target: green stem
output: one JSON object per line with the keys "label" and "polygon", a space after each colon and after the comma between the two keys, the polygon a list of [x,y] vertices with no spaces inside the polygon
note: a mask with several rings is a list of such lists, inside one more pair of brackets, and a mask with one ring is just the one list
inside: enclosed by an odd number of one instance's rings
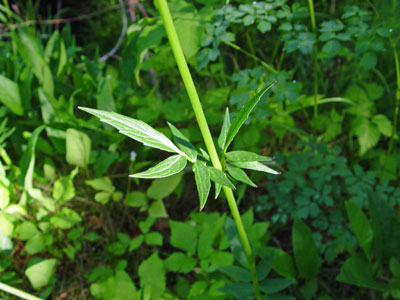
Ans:
{"label": "green stem", "polygon": [[317,58],[318,54],[317,39],[318,41],[316,26],[315,16],[314,9],[313,0],[308,0],[311,22],[313,33],[315,38],[315,42],[313,46],[313,68],[314,94],[314,119],[318,114],[318,101],[317,97],[318,93],[318,60]]}
{"label": "green stem", "polygon": [[[173,53],[190,100],[207,149],[212,163],[215,168],[222,170],[222,166],[220,161],[207,123],[194,83],[185,58],[173,22],[166,0],[156,0],[156,4],[159,10]],[[252,275],[253,284],[257,300],[261,300],[261,295],[256,270],[255,263],[250,244],[242,222],[232,190],[226,187],[222,187],[224,192],[239,234],[244,251],[246,255],[250,272]]]}
{"label": "green stem", "polygon": [[23,299],[30,300],[44,300],[28,293],[22,291],[18,289],[12,287],[8,285],[1,283],[0,284],[0,290],[2,290],[8,293],[16,296]]}
{"label": "green stem", "polygon": [[387,152],[385,157],[384,164],[382,172],[382,176],[384,175],[387,166],[388,160],[391,155],[393,148],[395,135],[397,131],[397,126],[399,113],[400,101],[400,64],[395,43],[391,40],[391,44],[393,52],[395,62],[396,76],[397,87],[395,97],[395,107],[393,119],[393,127]]}
{"label": "green stem", "polygon": [[276,74],[278,74],[278,71],[272,66],[251,53],[243,49],[239,46],[233,43],[229,42],[223,42],[227,45],[244,54],[263,65],[269,72]]}

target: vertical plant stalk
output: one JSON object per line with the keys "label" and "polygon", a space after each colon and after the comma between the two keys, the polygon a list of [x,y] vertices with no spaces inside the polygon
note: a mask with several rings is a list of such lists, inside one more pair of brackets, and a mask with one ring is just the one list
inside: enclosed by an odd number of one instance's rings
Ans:
{"label": "vertical plant stalk", "polygon": [[44,300],[28,293],[22,291],[18,289],[12,287],[8,285],[1,283],[0,284],[0,290],[2,290],[8,293],[16,296],[23,299],[30,300]]}
{"label": "vertical plant stalk", "polygon": [[317,34],[315,16],[314,9],[313,0],[308,0],[309,9],[312,28],[315,39],[315,42],[313,46],[313,78],[314,84],[313,88],[314,98],[314,119],[318,114],[318,101],[317,97],[318,93],[318,68],[319,70],[317,55],[318,57],[318,53],[317,38],[318,40]]}
{"label": "vertical plant stalk", "polygon": [[[178,37],[166,0],[156,0],[156,4],[158,7],[171,47],[183,81],[195,114],[197,122],[199,127],[209,155],[212,163],[215,168],[222,170],[222,166],[217,153],[199,98],[180,43]],[[223,188],[230,210],[239,234],[243,249],[247,258],[249,270],[251,274],[255,293],[257,300],[261,300],[261,296],[254,258],[248,238],[242,222],[241,217],[232,190],[224,186]]]}
{"label": "vertical plant stalk", "polygon": [[386,170],[388,161],[391,155],[393,148],[394,141],[395,135],[397,131],[397,126],[399,114],[400,100],[400,65],[399,58],[397,52],[396,46],[393,40],[390,40],[393,52],[395,64],[396,73],[396,77],[397,87],[395,95],[395,107],[393,119],[393,126],[389,144],[387,152],[385,157],[383,170],[381,175],[383,176]]}

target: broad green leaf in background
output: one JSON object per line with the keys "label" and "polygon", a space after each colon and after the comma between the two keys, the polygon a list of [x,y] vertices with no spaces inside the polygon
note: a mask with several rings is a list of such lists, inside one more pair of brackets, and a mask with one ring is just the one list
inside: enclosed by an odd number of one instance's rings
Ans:
{"label": "broad green leaf in background", "polygon": [[157,200],[152,202],[148,209],[149,215],[150,216],[156,218],[167,218],[168,216],[168,215],[165,208],[164,202],[161,200]]}
{"label": "broad green leaf in background", "polygon": [[357,136],[360,147],[360,156],[364,155],[366,151],[367,151],[373,147],[378,143],[380,136],[380,132],[376,125],[368,120],[368,119],[360,117],[361,118],[356,119],[354,123],[355,131],[356,136]]}
{"label": "broad green leaf in background", "polygon": [[176,188],[180,182],[181,182],[183,173],[179,173],[168,177],[156,179],[152,182],[150,186],[147,190],[146,195],[150,198],[158,200],[161,200],[171,194]]}
{"label": "broad green leaf in background", "polygon": [[239,181],[247,184],[253,187],[257,187],[257,185],[253,182],[251,180],[243,170],[239,168],[234,167],[230,165],[227,165],[226,168],[227,172],[235,179]]}
{"label": "broad green leaf in background", "polygon": [[73,182],[74,177],[75,177],[78,172],[78,168],[75,168],[69,175],[63,176],[55,181],[53,188],[53,193],[52,193],[54,200],[55,200],[59,203],[61,203],[65,201],[70,201],[75,195],[75,188]]}
{"label": "broad green leaf in background", "polygon": [[111,193],[115,191],[115,188],[110,178],[106,177],[102,177],[100,178],[93,179],[89,180],[86,180],[85,183],[97,191],[102,191],[109,192]]}
{"label": "broad green leaf in background", "polygon": [[51,71],[48,65],[44,59],[44,52],[38,39],[37,39],[26,31],[21,30],[19,33],[19,38],[17,39],[18,45],[18,50],[22,59],[29,65],[31,66],[35,75],[38,79],[43,89],[48,95],[53,96],[54,94],[54,83]]}
{"label": "broad green leaf in background", "polygon": [[294,254],[295,262],[299,273],[301,278],[307,279],[311,279],[317,276],[318,271],[322,261],[319,255],[311,230],[300,220],[295,220],[292,231],[292,239]]}
{"label": "broad green leaf in background", "polygon": [[19,115],[23,115],[23,110],[22,103],[18,87],[18,84],[4,76],[0,75],[0,102],[1,102],[7,107],[15,114]]}
{"label": "broad green leaf in background", "polygon": [[251,277],[250,272],[246,269],[242,267],[231,265],[233,266],[222,266],[218,268],[218,269],[231,278],[237,281],[246,282],[251,282]]}
{"label": "broad green leaf in background", "polygon": [[115,109],[114,97],[113,96],[112,89],[110,81],[108,77],[105,77],[99,82],[98,87],[98,93],[96,97],[97,99],[97,108],[101,110],[112,111],[116,110]]}
{"label": "broad green leaf in background", "polygon": [[221,150],[223,150],[224,149],[227,137],[228,131],[231,125],[228,106],[226,109],[226,110],[224,118],[223,123],[220,134],[218,140],[218,144]]}
{"label": "broad green leaf in background", "polygon": [[172,246],[185,251],[192,255],[194,254],[196,249],[197,243],[197,234],[196,230],[193,225],[189,222],[181,222],[170,220],[171,238],[170,242]]}
{"label": "broad green leaf in background", "polygon": [[63,207],[60,211],[55,213],[50,219],[51,224],[58,228],[65,229],[69,229],[71,228],[78,223],[80,223],[82,220],[81,216],[78,213],[71,209],[67,207]]}
{"label": "broad green leaf in background", "polygon": [[257,161],[253,161],[251,162],[234,162],[233,165],[240,168],[250,169],[253,170],[260,171],[276,175],[282,174],[280,172],[276,171],[261,163]]}
{"label": "broad green leaf in background", "polygon": [[189,61],[196,54],[200,48],[200,44],[201,42],[204,29],[203,25],[198,18],[196,20],[196,14],[192,12],[186,12],[182,13],[177,13],[173,15],[176,19],[175,24],[177,33],[182,46],[182,49],[186,57]]}
{"label": "broad green leaf in background", "polygon": [[122,270],[118,270],[113,277],[108,278],[106,282],[101,285],[102,300],[137,300],[137,294],[136,288],[132,280],[126,272]]}
{"label": "broad green leaf in background", "polygon": [[343,282],[361,287],[370,288],[376,290],[383,290],[387,289],[387,285],[382,283],[378,283],[374,278],[374,271],[369,263],[365,260],[361,254],[356,254],[346,260],[341,269],[340,274],[336,278],[337,281]]}
{"label": "broad green leaf in background", "polygon": [[173,125],[171,123],[167,122],[174,137],[175,141],[178,146],[186,155],[187,159],[193,163],[196,161],[197,156],[197,152],[195,148],[185,136]]}
{"label": "broad green leaf in background", "polygon": [[370,259],[371,250],[373,238],[373,231],[371,226],[366,216],[363,212],[357,205],[350,201],[346,201],[345,204],[346,210],[353,230],[368,260]]}
{"label": "broad green leaf in background", "polygon": [[141,121],[124,116],[114,112],[109,112],[93,109],[83,107],[79,107],[79,109],[83,110],[97,117],[102,121],[116,128],[123,134],[142,143],[147,146],[155,148],[169,152],[174,152],[184,156],[186,155],[170,141],[165,135],[158,131],[157,131],[147,124]]}
{"label": "broad green leaf in background", "polygon": [[157,251],[140,264],[138,272],[140,279],[140,285],[142,288],[149,289],[151,292],[149,300],[155,300],[160,298],[163,294],[166,289],[166,279],[164,265],[163,261],[159,257]]}
{"label": "broad green leaf in background", "polygon": [[69,164],[85,168],[88,166],[91,149],[91,141],[89,137],[84,133],[80,131],[76,130],[72,128],[66,129],[66,159]]}
{"label": "broad green leaf in background", "polygon": [[384,115],[380,114],[376,114],[372,119],[372,122],[376,124],[380,133],[387,137],[390,137],[392,133],[392,124],[390,120]]}
{"label": "broad green leaf in background", "polygon": [[257,264],[256,272],[257,270],[257,276],[260,281],[266,279],[271,270],[274,259],[274,254],[275,254],[272,250],[268,255],[261,259]]}
{"label": "broad green leaf in background", "polygon": [[234,162],[243,162],[260,161],[268,162],[273,160],[273,158],[259,155],[255,153],[246,151],[239,150],[237,151],[232,151],[225,154],[226,157],[229,161]]}
{"label": "broad green leaf in background", "polygon": [[185,167],[187,163],[187,159],[181,155],[173,155],[161,162],[145,171],[135,174],[129,175],[129,177],[140,178],[161,178],[170,176],[178,173],[182,171]]}
{"label": "broad green leaf in background", "polygon": [[35,290],[40,290],[40,289],[48,284],[52,278],[56,268],[56,259],[47,259],[40,262],[29,267],[25,272],[25,273],[29,280],[32,286]]}
{"label": "broad green leaf in background", "polygon": [[200,209],[201,211],[204,207],[206,203],[210,190],[211,187],[210,176],[208,169],[205,163],[201,161],[197,160],[193,165],[193,171],[195,176],[195,180],[198,192],[200,204]]}
{"label": "broad green leaf in background", "polygon": [[215,182],[222,185],[229,187],[229,188],[234,190],[236,189],[232,182],[227,178],[226,174],[219,170],[213,167],[208,167],[208,170],[210,175],[210,179]]}
{"label": "broad green leaf in background", "polygon": [[187,273],[193,270],[197,263],[196,259],[181,252],[173,252],[165,261],[165,266],[167,270],[174,272],[178,272],[186,274]]}
{"label": "broad green leaf in background", "polygon": [[389,263],[391,257],[394,256],[399,259],[400,239],[400,223],[395,209],[388,203],[388,199],[386,195],[380,192],[374,192],[368,192],[368,198],[370,221],[374,236],[373,237],[373,246],[377,260],[382,264]]}
{"label": "broad green leaf in background", "polygon": [[273,270],[278,274],[284,277],[289,278],[294,278],[296,274],[295,266],[293,260],[293,258],[287,253],[281,249],[278,248],[268,247],[268,250],[272,250],[274,253],[274,259],[272,265]]}
{"label": "broad green leaf in background", "polygon": [[231,126],[230,126],[228,131],[225,145],[223,149],[224,151],[222,152],[226,152],[226,151],[243,124],[247,119],[249,115],[261,98],[276,82],[273,82],[264,88],[250,99],[241,109],[238,114],[232,122]]}
{"label": "broad green leaf in background", "polygon": [[293,279],[277,278],[273,278],[264,281],[260,283],[260,290],[268,294],[276,293],[288,287],[296,281]]}

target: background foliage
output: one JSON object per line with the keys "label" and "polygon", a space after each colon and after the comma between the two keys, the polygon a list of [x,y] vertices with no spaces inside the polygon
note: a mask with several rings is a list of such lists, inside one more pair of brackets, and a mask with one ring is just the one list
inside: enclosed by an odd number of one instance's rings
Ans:
{"label": "background foliage", "polygon": [[[198,147],[204,147],[157,11],[152,2],[126,1],[127,29],[117,53],[105,60],[98,61],[117,41],[123,23],[118,1],[85,1],[85,11],[80,1],[4,1],[0,6],[0,258],[0,281],[49,299],[253,299],[251,281],[235,227],[223,200],[211,197],[200,213],[195,184],[187,168],[175,175],[150,181],[128,177],[165,158],[160,152],[144,147],[76,108],[82,106],[117,112],[143,121],[172,138],[166,121],[171,122]],[[400,3],[396,0],[374,1],[315,1],[316,31],[311,27],[309,7],[307,1],[269,0],[255,2],[207,0],[169,1],[185,55],[189,61],[212,132],[217,140],[227,105],[232,117],[259,90],[273,80],[277,81],[270,94],[263,97],[235,140],[232,149],[242,149],[277,158],[271,166],[283,172],[279,176],[248,172],[258,190],[237,182],[237,193],[246,229],[257,257],[257,269],[262,291],[271,299],[400,299],[399,174],[398,114],[400,101],[400,72],[398,56]],[[0,292],[3,299],[16,299],[8,294]],[[53,24],[46,20],[64,18]]]}

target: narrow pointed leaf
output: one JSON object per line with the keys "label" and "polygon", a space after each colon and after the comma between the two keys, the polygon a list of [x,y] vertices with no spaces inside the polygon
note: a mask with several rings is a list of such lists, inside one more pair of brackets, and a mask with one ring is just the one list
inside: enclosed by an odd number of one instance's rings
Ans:
{"label": "narrow pointed leaf", "polygon": [[167,122],[174,137],[176,143],[180,150],[181,150],[185,153],[187,157],[191,162],[195,162],[197,157],[197,152],[195,148],[190,142],[187,137],[184,136],[175,126],[168,122]]}
{"label": "narrow pointed leaf", "polygon": [[218,144],[221,150],[224,149],[228,132],[229,129],[231,124],[229,114],[229,110],[227,106],[226,110],[223,123],[220,134],[218,140]]}
{"label": "narrow pointed leaf", "polygon": [[264,161],[268,162],[273,160],[273,158],[265,156],[262,156],[252,152],[244,151],[238,150],[240,151],[232,151],[225,154],[226,157],[229,161],[234,162],[240,162],[259,161]]}
{"label": "narrow pointed leaf", "polygon": [[208,168],[210,175],[211,180],[217,183],[228,187],[234,190],[236,189],[232,182],[227,178],[226,174],[225,174],[221,171],[213,167],[208,167]]}
{"label": "narrow pointed leaf", "polygon": [[200,147],[200,152],[203,156],[205,160],[206,159],[208,161],[210,161],[210,158],[207,152],[201,148]]}
{"label": "narrow pointed leaf", "polygon": [[164,160],[156,165],[157,166],[152,167],[145,171],[131,175],[128,177],[141,178],[161,178],[170,176],[178,173],[182,171],[185,167],[187,163],[187,159],[183,156],[179,155],[173,155]]}
{"label": "narrow pointed leaf", "polygon": [[195,177],[196,184],[198,192],[200,204],[200,209],[201,211],[204,207],[206,203],[210,190],[211,187],[210,176],[208,169],[205,163],[199,160],[197,160],[193,165],[193,170]]}
{"label": "narrow pointed leaf", "polygon": [[246,120],[253,109],[262,97],[276,82],[273,82],[264,88],[250,99],[241,109],[238,114],[232,122],[231,127],[230,125],[229,129],[226,140],[226,141],[223,149],[225,153],[227,149],[240,129],[243,124]]}
{"label": "narrow pointed leaf", "polygon": [[226,168],[227,172],[235,179],[239,181],[247,184],[254,187],[257,187],[257,185],[253,182],[252,181],[242,169],[234,167],[234,166],[227,165]]}
{"label": "narrow pointed leaf", "polygon": [[222,185],[217,183],[215,183],[215,199],[217,199],[221,191],[222,187]]}
{"label": "narrow pointed leaf", "polygon": [[114,112],[110,112],[83,107],[79,107],[79,109],[83,110],[97,117],[102,121],[116,128],[123,134],[142,143],[147,146],[155,148],[169,152],[174,152],[183,155],[185,154],[171,142],[165,135],[143,122],[135,119],[130,118]]}
{"label": "narrow pointed leaf", "polygon": [[233,162],[232,164],[237,167],[241,168],[248,169],[265,172],[277,175],[281,174],[280,172],[276,171],[261,163],[256,161],[251,161],[253,162]]}

